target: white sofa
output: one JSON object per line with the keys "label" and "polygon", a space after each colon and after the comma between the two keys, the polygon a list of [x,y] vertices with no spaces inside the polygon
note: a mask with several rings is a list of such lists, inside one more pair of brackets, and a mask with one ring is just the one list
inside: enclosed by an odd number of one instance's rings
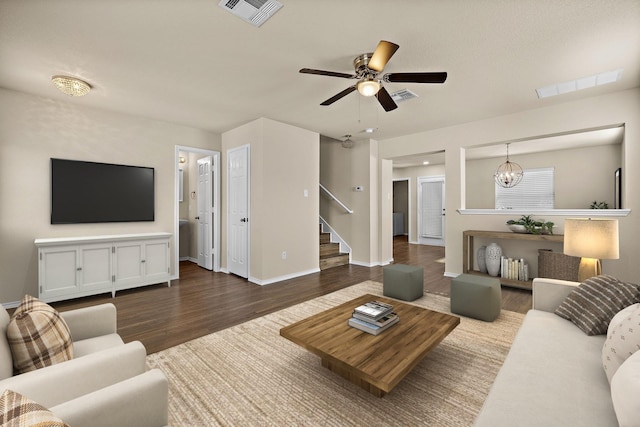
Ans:
{"label": "white sofa", "polygon": [[607,335],[588,336],[572,323],[554,314],[554,310],[579,283],[559,280],[536,278],[533,283],[533,308],[527,314],[519,330],[508,355],[475,422],[476,427],[525,426],[570,426],[574,427],[583,426],[605,427],[618,425],[611,395],[611,388],[603,368],[602,349]]}
{"label": "white sofa", "polygon": [[75,427],[92,426],[132,426],[153,427],[168,425],[168,385],[165,376],[158,370],[146,371],[146,348],[138,341],[125,344],[117,333],[116,308],[112,303],[59,313],[69,327],[73,339],[74,356],[71,360],[13,376],[13,365],[11,351],[7,340],[6,331],[11,317],[0,304],[0,393],[10,389],[44,406],[68,424]]}

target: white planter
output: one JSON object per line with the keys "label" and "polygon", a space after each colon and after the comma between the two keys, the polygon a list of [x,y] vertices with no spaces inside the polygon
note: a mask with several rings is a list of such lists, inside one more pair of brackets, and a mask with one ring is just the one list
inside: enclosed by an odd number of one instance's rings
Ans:
{"label": "white planter", "polygon": [[482,246],[478,248],[477,253],[477,262],[479,271],[483,273],[487,273],[486,262],[485,263],[486,251],[486,246]]}
{"label": "white planter", "polygon": [[485,254],[485,262],[488,274],[495,277],[499,275],[501,267],[501,262],[502,250],[500,246],[495,243],[491,243],[486,247]]}

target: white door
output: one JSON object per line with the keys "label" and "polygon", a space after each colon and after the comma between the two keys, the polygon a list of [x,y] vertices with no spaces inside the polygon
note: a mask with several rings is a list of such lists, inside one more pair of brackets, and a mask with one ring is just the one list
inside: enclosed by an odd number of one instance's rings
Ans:
{"label": "white door", "polygon": [[229,272],[248,279],[248,265],[249,231],[248,223],[249,219],[249,146],[245,146],[228,151],[228,244],[227,265]]}
{"label": "white door", "polygon": [[198,223],[198,265],[211,271],[213,267],[213,260],[212,217],[212,156],[207,156],[198,160],[198,182],[197,205],[198,213],[197,217]]}
{"label": "white door", "polygon": [[419,230],[418,237],[419,243],[424,244],[444,246],[445,216],[444,179],[441,175],[437,177],[422,177],[418,179],[418,204],[419,208],[418,223]]}

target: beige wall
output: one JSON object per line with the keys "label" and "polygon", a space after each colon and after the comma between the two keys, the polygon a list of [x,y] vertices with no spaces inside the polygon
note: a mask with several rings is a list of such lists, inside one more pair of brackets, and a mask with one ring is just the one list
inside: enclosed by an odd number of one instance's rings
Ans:
{"label": "beige wall", "polygon": [[[633,256],[640,251],[640,243],[637,238],[640,233],[640,223],[637,216],[640,209],[640,198],[634,184],[640,182],[640,126],[640,88],[517,113],[386,140],[380,142],[380,158],[391,158],[404,155],[445,150],[446,196],[447,223],[446,228],[446,271],[450,274],[460,273],[462,269],[462,231],[470,229],[504,230],[504,222],[514,215],[456,215],[456,210],[465,207],[465,190],[464,147],[468,147],[562,133],[570,131],[605,127],[618,124],[625,124],[625,140],[623,144],[623,159],[622,166],[624,178],[623,193],[624,208],[632,209],[627,217],[619,217],[621,260],[603,260],[603,270],[622,279],[636,282],[640,281],[640,264],[633,261]],[[584,181],[586,188],[592,182],[589,170],[580,169],[576,171]],[[562,225],[565,216],[554,216],[547,219]],[[557,232],[564,231],[561,225]]]}
{"label": "beige wall", "polygon": [[[616,144],[577,149],[555,151],[548,153],[540,153],[514,156],[510,156],[510,160],[519,163],[524,170],[528,169],[554,167],[555,209],[588,209],[592,201],[606,201],[612,209],[614,205],[614,171],[622,165],[622,144]],[[495,209],[495,183],[493,176],[498,165],[504,162],[505,157],[466,161],[466,207],[480,209]],[[585,185],[585,174],[588,174],[588,185]]]}
{"label": "beige wall", "polygon": [[[63,102],[0,89],[0,265],[0,301],[7,303],[19,301],[25,293],[37,295],[37,251],[33,240],[37,238],[68,237],[153,232],[174,232],[175,198],[175,145],[183,145],[215,150],[220,148],[220,136],[206,131],[143,118],[84,107],[80,98]],[[154,222],[60,225],[50,225],[50,157],[155,167],[156,193],[156,213]],[[173,260],[175,244],[172,238],[171,260]],[[172,265],[172,275],[177,272]]]}
{"label": "beige wall", "polygon": [[[227,150],[245,145],[250,145],[250,280],[262,284],[297,276],[318,270],[319,262],[318,204],[319,196],[319,137],[317,133],[267,119],[262,118],[222,134],[223,158],[226,159]],[[226,248],[226,210],[228,195],[225,160],[222,167],[222,247]],[[223,251],[222,266],[226,268],[226,252]],[[286,259],[282,260],[282,251],[287,253]],[[305,189],[308,195],[304,197]]]}
{"label": "beige wall", "polygon": [[[320,146],[320,182],[340,200],[355,213],[349,214],[336,203],[330,200],[323,193],[320,208],[320,214],[352,248],[352,263],[364,265],[377,265],[381,260],[381,253],[387,253],[388,249],[381,251],[382,246],[378,245],[380,198],[384,200],[387,195],[379,196],[378,154],[377,141],[371,140],[356,141],[352,149],[344,149],[338,140],[322,136]],[[355,192],[355,186],[363,186],[363,192]]]}

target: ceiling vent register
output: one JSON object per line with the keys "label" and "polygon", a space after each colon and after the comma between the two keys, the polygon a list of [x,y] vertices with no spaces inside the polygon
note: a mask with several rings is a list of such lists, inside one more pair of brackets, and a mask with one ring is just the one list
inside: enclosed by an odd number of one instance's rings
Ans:
{"label": "ceiling vent register", "polygon": [[259,27],[277,12],[283,6],[280,2],[273,0],[221,0],[218,5],[233,14],[257,27]]}
{"label": "ceiling vent register", "polygon": [[392,99],[397,103],[400,102],[405,101],[419,97],[418,96],[418,95],[411,91],[407,89],[402,89],[400,90],[395,92],[391,94]]}

